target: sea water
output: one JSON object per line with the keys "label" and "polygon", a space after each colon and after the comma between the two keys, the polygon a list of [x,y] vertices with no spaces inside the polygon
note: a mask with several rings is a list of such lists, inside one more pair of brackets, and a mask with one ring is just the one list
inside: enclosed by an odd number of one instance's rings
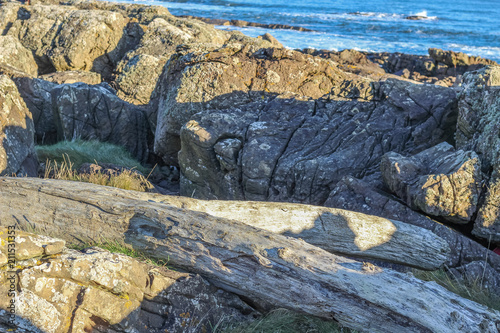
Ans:
{"label": "sea water", "polygon": [[[500,0],[317,0],[235,0],[231,1],[215,0],[151,0],[133,2],[166,6],[173,15],[190,15],[202,17],[226,19],[236,19],[267,24],[283,24],[302,27],[314,30],[313,32],[302,32],[291,30],[273,30],[247,27],[243,28],[220,26],[219,29],[236,29],[254,37],[269,32],[288,48],[310,48],[334,50],[352,49],[377,52],[398,52],[414,54],[427,54],[428,48],[435,47],[484,57],[500,62]],[[408,20],[407,16],[421,16],[422,20]]]}

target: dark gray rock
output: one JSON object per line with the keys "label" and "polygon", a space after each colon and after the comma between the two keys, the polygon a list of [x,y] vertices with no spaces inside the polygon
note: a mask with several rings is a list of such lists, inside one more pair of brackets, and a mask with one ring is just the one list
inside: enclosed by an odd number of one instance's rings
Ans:
{"label": "dark gray rock", "polygon": [[34,146],[34,126],[32,117],[15,84],[7,75],[0,75],[0,176],[9,176],[13,175],[36,176],[38,167],[36,152]]}
{"label": "dark gray rock", "polygon": [[[361,180],[347,176],[336,184],[325,203],[325,206],[350,210],[396,220],[431,230],[449,243],[451,253],[445,265],[451,274],[458,278],[463,278],[477,285],[479,283],[500,296],[500,256],[462,234],[411,209],[389,194],[380,190]],[[413,251],[409,247],[407,251]]]}
{"label": "dark gray rock", "polygon": [[145,110],[137,106],[125,102],[117,97],[109,86],[105,84],[90,86],[83,83],[77,83],[68,85],[60,85],[51,91],[52,102],[59,140],[70,140],[74,139],[93,140],[113,143],[126,148],[136,158],[140,161],[146,161],[149,156],[149,149],[148,142],[152,141],[151,134]]}
{"label": "dark gray rock", "polygon": [[[223,110],[207,110],[196,115],[182,128],[179,158],[181,169],[181,194],[200,198],[287,201],[316,204],[322,204],[327,198],[333,186],[344,176],[367,177],[377,172],[382,155],[391,151],[407,154],[413,154],[452,138],[457,109],[455,94],[451,89],[434,86],[418,85],[396,80],[389,80],[373,86],[373,100],[341,98],[337,96],[329,96],[333,100],[323,99],[315,100],[294,95],[283,95],[261,99],[258,94],[260,101]],[[227,98],[237,98],[237,92]],[[250,93],[242,96],[253,97]]]}

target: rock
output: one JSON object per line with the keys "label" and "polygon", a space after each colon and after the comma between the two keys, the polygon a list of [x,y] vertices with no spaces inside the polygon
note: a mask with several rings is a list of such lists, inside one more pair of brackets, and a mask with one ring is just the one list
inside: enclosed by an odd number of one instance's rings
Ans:
{"label": "rock", "polygon": [[9,175],[16,174],[21,175],[36,176],[38,165],[34,144],[34,126],[32,117],[17,88],[14,82],[5,75],[0,75],[0,175]]}
{"label": "rock", "polygon": [[40,77],[41,79],[59,84],[69,84],[81,82],[90,85],[94,85],[98,84],[102,82],[100,74],[94,72],[90,72],[77,70],[78,71],[70,71],[58,72],[42,75]]}
{"label": "rock", "polygon": [[[376,332],[455,332],[463,330],[470,332],[496,332],[500,313],[456,295],[433,282],[423,282],[409,275],[334,255],[302,241],[248,226],[241,222],[211,216],[156,202],[136,199],[144,195],[128,191],[85,183],[22,178],[2,178],[0,182],[0,205],[7,210],[0,210],[0,224],[9,225],[21,214],[20,227],[36,220],[36,227],[59,234],[66,240],[86,239],[98,236],[111,241],[127,242],[135,249],[165,260],[190,272],[202,274],[216,285],[257,303],[264,302],[275,307],[285,307],[330,320],[334,319],[342,324],[355,329]],[[68,265],[41,266],[44,270],[70,277],[84,285],[74,284],[72,297],[83,301],[75,313],[75,319],[89,318],[88,313],[104,318],[111,326],[119,322],[125,330],[134,317],[141,294],[141,286],[146,286],[146,270],[131,263],[122,264],[115,254],[109,261],[101,257],[109,255],[99,253],[88,263]],[[35,295],[51,292],[51,285],[44,284]],[[37,284],[33,279],[21,277],[20,281],[36,288]],[[101,310],[97,299],[114,305]],[[97,291],[86,286],[93,282],[101,286]],[[118,276],[122,276],[130,283],[118,283]],[[68,210],[56,214],[64,204]],[[128,315],[132,319],[123,321],[123,315]],[[11,204],[22,200],[23,206]],[[58,320],[51,320],[49,325],[55,325]],[[125,294],[129,299],[117,297]],[[39,220],[36,215],[48,218]],[[60,302],[51,308],[65,304]]]}
{"label": "rock", "polygon": [[307,32],[315,31],[309,29],[297,26],[293,26],[280,24],[265,24],[254,22],[249,22],[241,20],[232,20],[216,19],[186,15],[179,16],[179,17],[198,20],[208,24],[217,25],[227,26],[234,25],[232,26],[244,27],[248,26],[269,29],[275,29],[303,31],[309,31]]}
{"label": "rock", "polygon": [[181,127],[190,120],[193,114],[208,109],[236,108],[251,101],[261,101],[266,94],[274,95],[291,92],[310,97],[317,98],[330,93],[335,95],[357,97],[369,99],[372,93],[370,81],[341,71],[330,61],[291,50],[272,48],[258,48],[234,43],[222,48],[211,48],[201,45],[179,49],[165,68],[156,93],[158,109],[158,121],[155,138],[155,151],[167,163],[177,163],[177,153],[180,148],[179,136]]}
{"label": "rock", "polygon": [[52,103],[55,114],[59,140],[70,140],[74,139],[95,140],[117,144],[127,149],[137,159],[143,162],[147,161],[149,154],[150,131],[145,110],[125,102],[117,97],[108,85],[104,84],[92,86],[81,83],[66,85],[59,85],[51,91]]}
{"label": "rock", "polygon": [[0,36],[0,64],[7,65],[11,66],[19,70],[27,73],[33,76],[37,76],[38,72],[38,67],[36,63],[30,50],[26,49],[19,40],[11,36]]}
{"label": "rock", "polygon": [[8,35],[19,38],[24,46],[34,53],[41,74],[57,71],[82,70],[97,72],[105,78],[109,77],[114,67],[132,45],[137,42],[135,36],[129,37],[128,30],[133,30],[134,23],[129,23],[130,19],[124,17],[117,12],[94,10],[82,10],[69,6],[33,5],[21,8],[23,14],[14,22],[9,30]]}
{"label": "rock", "polygon": [[15,20],[17,19],[18,13],[20,7],[19,3],[15,2],[16,3],[1,3],[0,12],[0,34],[1,36],[5,36]]}
{"label": "rock", "polygon": [[477,71],[467,73],[463,76],[462,89],[459,98],[459,115],[457,125],[456,140],[458,148],[473,150],[477,153],[481,160],[483,170],[489,179],[486,184],[484,202],[477,215],[475,222],[473,233],[477,236],[498,244],[500,240],[500,182],[499,178],[500,170],[500,146],[499,129],[500,117],[498,111],[500,107],[500,66],[490,66]]}
{"label": "rock", "polygon": [[[432,58],[437,62],[443,63],[450,67],[461,67],[475,65],[498,65],[496,62],[488,59],[484,59],[480,57],[476,56],[469,56],[461,52],[447,51],[440,49],[434,48],[430,48],[428,51],[431,58]],[[472,70],[470,67],[466,71]]]}
{"label": "rock", "polygon": [[[415,153],[451,138],[455,126],[456,108],[455,92],[447,88],[419,85],[388,79],[372,91],[373,101],[358,99],[330,100],[324,99],[315,100],[287,95],[283,95],[219,111],[209,109],[196,115],[182,128],[179,161],[181,172],[181,195],[204,199],[220,199],[298,202],[319,205],[323,204],[334,185],[344,176],[365,177],[377,172],[382,155],[390,151],[406,154]],[[224,101],[250,96],[236,92],[227,96]],[[215,109],[224,107],[213,100],[206,103]]]}
{"label": "rock", "polygon": [[[219,290],[197,275],[175,272],[153,267],[121,254],[114,254],[98,248],[92,248],[79,251],[65,249],[62,254],[36,260],[18,261],[14,276],[17,283],[15,302],[16,310],[15,327],[10,327],[0,318],[0,328],[16,329],[35,324],[36,329],[28,332],[40,332],[95,331],[124,332],[128,331],[141,332],[182,332],[208,331],[217,320],[225,316],[232,316],[240,320],[249,319],[256,312],[237,297]],[[7,295],[9,274],[3,270],[0,276],[0,290]],[[0,310],[3,319],[11,298],[4,297],[0,303]]]}
{"label": "rock", "polygon": [[382,157],[381,168],[384,180],[389,189],[396,194],[413,209],[422,211],[432,216],[439,216],[453,223],[468,224],[476,211],[481,188],[481,164],[476,153],[471,151],[456,150],[449,144],[444,142],[438,145],[421,152],[411,157],[404,157],[397,153],[389,152]]}
{"label": "rock", "polygon": [[[19,261],[61,253],[65,246],[65,241],[45,236],[37,235],[20,230],[15,225],[7,227],[0,227],[0,262],[0,266],[8,265],[9,270],[13,270],[15,265],[15,261]],[[10,261],[6,261],[8,257]],[[6,258],[3,261],[1,258]]]}
{"label": "rock", "polygon": [[52,102],[50,92],[58,85],[41,79],[24,76],[16,76],[11,79],[15,82],[21,96],[32,115],[35,128],[35,142],[38,144],[53,144],[57,142],[57,128],[53,112]]}
{"label": "rock", "polygon": [[[388,194],[378,190],[368,183],[352,177],[345,177],[335,186],[324,206],[349,210],[396,220],[431,230],[437,235],[448,242],[451,252],[445,265],[455,278],[463,278],[475,285],[481,280],[481,286],[488,288],[493,294],[500,295],[500,257],[480,244],[452,229],[423,215],[412,210]],[[483,274],[484,270],[489,274]],[[478,271],[478,267],[483,268]]]}

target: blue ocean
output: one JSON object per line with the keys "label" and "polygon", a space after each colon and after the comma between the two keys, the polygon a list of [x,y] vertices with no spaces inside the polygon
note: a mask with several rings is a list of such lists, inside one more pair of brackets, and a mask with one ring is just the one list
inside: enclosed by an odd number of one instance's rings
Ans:
{"label": "blue ocean", "polygon": [[[267,24],[283,24],[302,27],[314,30],[313,32],[302,32],[290,30],[273,30],[247,27],[243,28],[229,27],[229,29],[238,29],[251,36],[257,36],[269,32],[288,48],[310,48],[334,50],[352,49],[377,52],[398,52],[414,54],[427,54],[428,48],[433,47],[456,51],[500,61],[500,0],[369,0],[235,0],[231,1],[215,0],[154,0],[134,2],[166,6],[173,15],[190,15],[209,18],[236,19]],[[408,20],[407,17],[414,15],[424,17],[420,20]]]}

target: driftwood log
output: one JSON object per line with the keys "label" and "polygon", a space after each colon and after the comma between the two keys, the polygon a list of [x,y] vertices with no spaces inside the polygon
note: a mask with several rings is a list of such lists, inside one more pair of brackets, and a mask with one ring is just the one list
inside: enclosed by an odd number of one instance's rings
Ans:
{"label": "driftwood log", "polygon": [[424,282],[409,275],[334,255],[299,239],[295,239],[250,226],[238,221],[213,216],[153,201],[141,200],[132,192],[89,184],[61,181],[19,178],[0,178],[0,225],[17,225],[71,241],[78,239],[105,239],[123,241],[156,257],[168,259],[171,264],[202,275],[220,287],[256,301],[261,301],[328,319],[335,319],[345,325],[363,331],[380,332],[497,332],[500,327],[500,313],[456,295],[432,282]]}

